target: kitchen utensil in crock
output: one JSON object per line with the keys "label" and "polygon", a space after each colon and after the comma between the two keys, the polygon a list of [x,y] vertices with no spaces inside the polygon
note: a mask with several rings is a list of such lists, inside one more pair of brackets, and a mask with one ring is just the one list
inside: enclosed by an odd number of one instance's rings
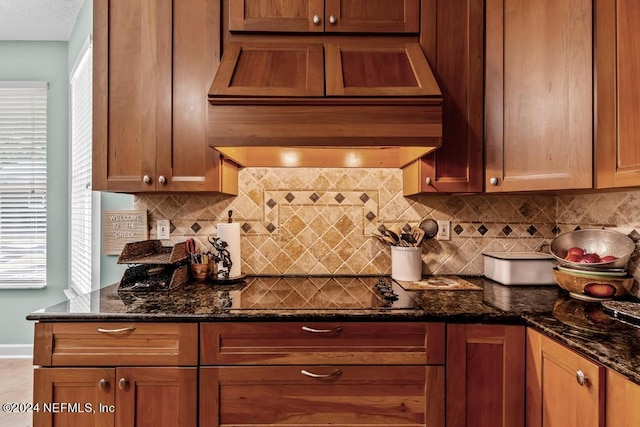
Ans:
{"label": "kitchen utensil in crock", "polygon": [[431,239],[435,237],[438,232],[438,225],[436,221],[432,219],[425,219],[419,223],[419,228],[425,232],[423,239]]}
{"label": "kitchen utensil in crock", "polygon": [[395,233],[387,228],[384,224],[380,224],[378,228],[378,230],[383,236],[387,236],[394,240],[394,244],[400,241],[400,237]]}
{"label": "kitchen utensil in crock", "polygon": [[407,242],[410,246],[415,246],[417,242],[416,238],[413,236],[412,231],[412,227],[407,224],[405,224],[402,229],[401,237],[401,241]]}
{"label": "kitchen utensil in crock", "polygon": [[413,246],[420,246],[422,243],[425,234],[424,230],[420,229],[418,226],[414,226],[413,228],[412,226],[412,234],[416,242]]}

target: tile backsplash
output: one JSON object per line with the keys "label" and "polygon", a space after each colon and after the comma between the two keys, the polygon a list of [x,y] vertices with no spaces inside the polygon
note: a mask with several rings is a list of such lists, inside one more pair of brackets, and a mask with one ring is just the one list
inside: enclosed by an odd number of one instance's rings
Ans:
{"label": "tile backsplash", "polygon": [[[316,169],[246,168],[239,172],[240,194],[236,197],[217,195],[143,195],[135,197],[134,208],[149,211],[150,238],[155,238],[155,227],[157,219],[170,219],[172,242],[181,241],[188,237],[196,238],[204,247],[208,246],[207,237],[216,235],[216,223],[226,221],[228,210],[232,210],[234,221],[241,223],[243,272],[253,274],[390,274],[390,248],[370,235],[380,225],[415,225],[426,218],[451,221],[451,241],[428,240],[422,247],[423,272],[430,274],[457,274],[480,275],[483,271],[482,251],[520,251],[535,250],[548,243],[559,233],[582,227],[616,227],[627,234],[640,229],[640,191],[600,193],[585,195],[425,195],[408,198],[402,196],[402,172],[394,169]],[[638,258],[633,256],[631,263],[632,272],[639,278]]]}

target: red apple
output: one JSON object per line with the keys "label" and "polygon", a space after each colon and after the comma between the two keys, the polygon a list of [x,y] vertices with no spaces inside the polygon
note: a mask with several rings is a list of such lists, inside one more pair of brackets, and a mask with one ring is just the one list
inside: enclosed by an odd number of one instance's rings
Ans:
{"label": "red apple", "polygon": [[581,259],[581,256],[576,254],[569,254],[565,259],[568,261],[572,262],[579,263]]}
{"label": "red apple", "polygon": [[601,261],[600,257],[596,254],[586,254],[581,257],[579,262],[582,263],[597,263],[601,262]]}
{"label": "red apple", "polygon": [[585,253],[584,249],[583,249],[579,247],[571,247],[567,252],[566,260],[571,255],[583,256]]}
{"label": "red apple", "polygon": [[603,262],[608,262],[613,261],[619,258],[616,257],[611,255],[608,255],[601,258],[602,263]]}

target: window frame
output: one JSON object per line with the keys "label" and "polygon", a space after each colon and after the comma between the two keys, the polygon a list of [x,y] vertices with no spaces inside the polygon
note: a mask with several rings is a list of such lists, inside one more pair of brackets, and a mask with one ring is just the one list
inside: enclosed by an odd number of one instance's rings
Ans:
{"label": "window frame", "polygon": [[[43,160],[43,171],[39,174],[44,177],[43,181],[38,181],[43,195],[43,202],[44,208],[35,216],[40,216],[45,219],[40,223],[44,231],[36,235],[36,243],[43,248],[32,256],[37,254],[40,261],[38,264],[38,274],[35,278],[31,277],[27,280],[19,280],[3,278],[4,275],[8,276],[11,274],[8,269],[6,273],[0,270],[0,289],[41,289],[47,287],[47,236],[48,196],[47,192],[48,158],[47,152],[48,146],[48,105],[49,101],[48,90],[48,82],[44,81],[10,81],[0,81],[0,89],[32,89],[41,90],[40,95],[45,99],[39,98],[39,102],[44,104],[44,107],[37,108],[32,109],[32,114],[43,114],[44,119],[38,124],[35,118],[32,124],[34,135],[36,127],[43,137],[37,138],[43,146],[39,154],[38,160]],[[20,255],[20,250],[16,249],[16,250],[8,255]],[[5,248],[2,255],[6,256],[8,253]],[[0,217],[0,224],[4,221]],[[32,193],[37,190],[31,189]]]}
{"label": "window frame", "polygon": [[[75,266],[74,262],[77,258],[74,252],[74,167],[74,108],[73,85],[81,66],[86,63],[92,67],[93,59],[93,51],[91,35],[89,36],[80,50],[69,74],[69,174],[68,178],[69,194],[69,257],[68,267],[69,275],[69,288],[64,291],[70,297],[75,295],[87,293],[99,288],[99,251],[96,256],[95,250],[96,226],[95,222],[96,218],[95,211],[100,208],[99,199],[99,193],[91,191],[89,213],[84,219],[90,221],[88,228],[89,232],[88,244],[83,246],[83,250],[90,250],[90,254],[82,259],[88,266],[88,270],[85,274],[89,281],[88,285],[75,282]],[[88,155],[88,170],[89,190],[91,177],[91,155]],[[89,132],[92,132],[92,114],[89,114]],[[89,150],[91,150],[92,138],[89,137]],[[92,82],[89,82],[89,94],[92,90]],[[92,100],[87,106],[92,109]],[[90,74],[92,79],[92,71]]]}

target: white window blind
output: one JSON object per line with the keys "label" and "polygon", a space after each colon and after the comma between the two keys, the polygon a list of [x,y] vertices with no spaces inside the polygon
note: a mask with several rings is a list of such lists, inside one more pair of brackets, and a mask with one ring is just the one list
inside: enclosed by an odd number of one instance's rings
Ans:
{"label": "white window blind", "polygon": [[0,288],[17,288],[42,287],[46,285],[46,234],[47,230],[46,217],[47,199],[46,195],[47,173],[46,155],[47,143],[47,82],[11,82],[1,81],[0,86]]}
{"label": "white window blind", "polygon": [[92,52],[90,42],[86,43],[70,75],[71,135],[71,176],[70,183],[71,189],[70,252],[71,288],[79,294],[90,292],[92,288],[91,284],[92,252],[92,195],[91,191],[92,131]]}

